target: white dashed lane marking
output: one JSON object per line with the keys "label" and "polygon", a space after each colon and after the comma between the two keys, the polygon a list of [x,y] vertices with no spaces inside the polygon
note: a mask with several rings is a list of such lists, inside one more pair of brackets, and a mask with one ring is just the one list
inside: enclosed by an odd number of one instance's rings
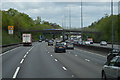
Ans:
{"label": "white dashed lane marking", "polygon": [[20,63],[21,65],[23,63],[24,59],[22,59]]}
{"label": "white dashed lane marking", "polygon": [[86,59],[85,60],[89,62],[91,60]]}
{"label": "white dashed lane marking", "polygon": [[24,57],[25,59],[27,55],[24,55]]}
{"label": "white dashed lane marking", "polygon": [[58,61],[56,58],[55,61]]}
{"label": "white dashed lane marking", "polygon": [[20,67],[17,67],[17,68],[13,76],[13,78],[17,78],[16,77],[20,69]]}
{"label": "white dashed lane marking", "polygon": [[66,71],[67,69],[65,67],[61,67],[64,68],[62,69]]}

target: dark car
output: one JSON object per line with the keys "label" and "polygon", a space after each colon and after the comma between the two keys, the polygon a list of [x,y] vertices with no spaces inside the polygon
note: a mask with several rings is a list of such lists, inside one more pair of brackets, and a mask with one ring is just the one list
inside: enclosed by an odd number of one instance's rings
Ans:
{"label": "dark car", "polygon": [[113,49],[107,56],[107,60],[108,62],[114,57],[120,55],[120,50],[118,49]]}
{"label": "dark car", "polygon": [[48,42],[50,40],[46,39],[45,38],[45,42]]}
{"label": "dark car", "polygon": [[51,40],[48,41],[48,46],[53,46],[54,42]]}
{"label": "dark car", "polygon": [[55,53],[60,52],[66,52],[66,48],[64,44],[60,43],[56,43],[55,48],[54,49]]}

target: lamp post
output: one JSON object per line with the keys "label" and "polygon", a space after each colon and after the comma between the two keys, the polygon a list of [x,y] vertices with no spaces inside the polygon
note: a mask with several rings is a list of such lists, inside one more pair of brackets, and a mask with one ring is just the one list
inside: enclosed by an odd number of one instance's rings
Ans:
{"label": "lamp post", "polygon": [[69,7],[69,27],[71,30],[71,7]]}
{"label": "lamp post", "polygon": [[114,48],[114,44],[113,46],[114,42],[114,32],[113,19],[113,0],[111,0],[111,16],[112,20],[111,18],[112,26],[112,50]]}
{"label": "lamp post", "polygon": [[83,3],[82,5],[82,0],[81,1],[81,40],[83,38],[82,33],[83,33],[82,29],[83,31],[82,27],[83,29],[83,11],[82,7]]}

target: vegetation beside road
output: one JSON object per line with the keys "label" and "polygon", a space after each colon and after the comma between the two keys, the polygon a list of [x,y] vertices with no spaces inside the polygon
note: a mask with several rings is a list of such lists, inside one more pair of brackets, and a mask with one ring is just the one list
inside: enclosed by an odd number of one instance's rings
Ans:
{"label": "vegetation beside road", "polygon": [[[62,28],[57,24],[55,23],[51,23],[47,21],[41,20],[41,19],[38,15],[37,19],[33,20],[30,16],[24,13],[22,13],[14,9],[10,8],[8,11],[0,11],[1,12],[2,12],[2,43],[3,45],[6,44],[16,43],[21,42],[21,35],[20,31],[25,30],[36,30],[51,29],[58,29]],[[13,35],[9,35],[8,32],[8,26],[12,26],[16,27],[14,29],[14,33]],[[33,35],[32,33],[33,39],[34,40],[35,40],[39,39],[39,35],[42,33],[34,33]],[[35,37],[38,36],[37,38]]]}
{"label": "vegetation beside road", "polygon": [[101,42],[99,41],[104,40],[108,42],[111,42],[112,38],[111,34],[112,36],[112,20],[113,18],[113,22],[114,32],[113,30],[114,34],[114,42],[118,42],[117,43],[119,42],[120,44],[120,16],[119,15],[115,15],[111,16],[105,15],[107,16],[103,17],[99,20],[95,22],[94,22],[89,26],[83,29],[86,30],[91,30],[101,32],[101,34],[85,34],[84,37],[93,37],[94,41],[97,42]]}

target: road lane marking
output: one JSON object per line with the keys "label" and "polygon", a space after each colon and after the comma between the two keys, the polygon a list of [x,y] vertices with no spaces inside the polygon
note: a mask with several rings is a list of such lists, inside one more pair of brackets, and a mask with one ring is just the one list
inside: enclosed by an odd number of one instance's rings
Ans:
{"label": "road lane marking", "polygon": [[21,65],[23,63],[24,59],[22,59],[20,63]]}
{"label": "road lane marking", "polygon": [[87,51],[82,50],[78,49],[75,50],[79,50],[83,52],[93,54],[98,55],[96,56],[106,57],[106,56],[95,53],[94,53]]}
{"label": "road lane marking", "polygon": [[13,76],[13,78],[17,78],[16,77],[20,69],[20,67],[17,67],[17,68]]}
{"label": "road lane marking", "polygon": [[67,69],[65,67],[61,67],[64,68],[62,69],[66,71]]}
{"label": "road lane marking", "polygon": [[55,61],[58,61],[56,58]]}
{"label": "road lane marking", "polygon": [[5,52],[0,55],[1,56],[5,55],[5,54],[15,50],[16,49],[21,47],[17,47],[15,48]]}
{"label": "road lane marking", "polygon": [[28,54],[30,52],[25,53]]}
{"label": "road lane marking", "polygon": [[52,55],[51,54],[51,56],[52,56]]}
{"label": "road lane marking", "polygon": [[74,75],[71,76],[74,77]]}
{"label": "road lane marking", "polygon": [[28,51],[30,52],[34,47],[34,46]]}
{"label": "road lane marking", "polygon": [[89,62],[91,60],[86,59],[85,60]]}
{"label": "road lane marking", "polygon": [[76,54],[75,56],[77,56]]}
{"label": "road lane marking", "polygon": [[24,58],[27,56],[25,53]]}

